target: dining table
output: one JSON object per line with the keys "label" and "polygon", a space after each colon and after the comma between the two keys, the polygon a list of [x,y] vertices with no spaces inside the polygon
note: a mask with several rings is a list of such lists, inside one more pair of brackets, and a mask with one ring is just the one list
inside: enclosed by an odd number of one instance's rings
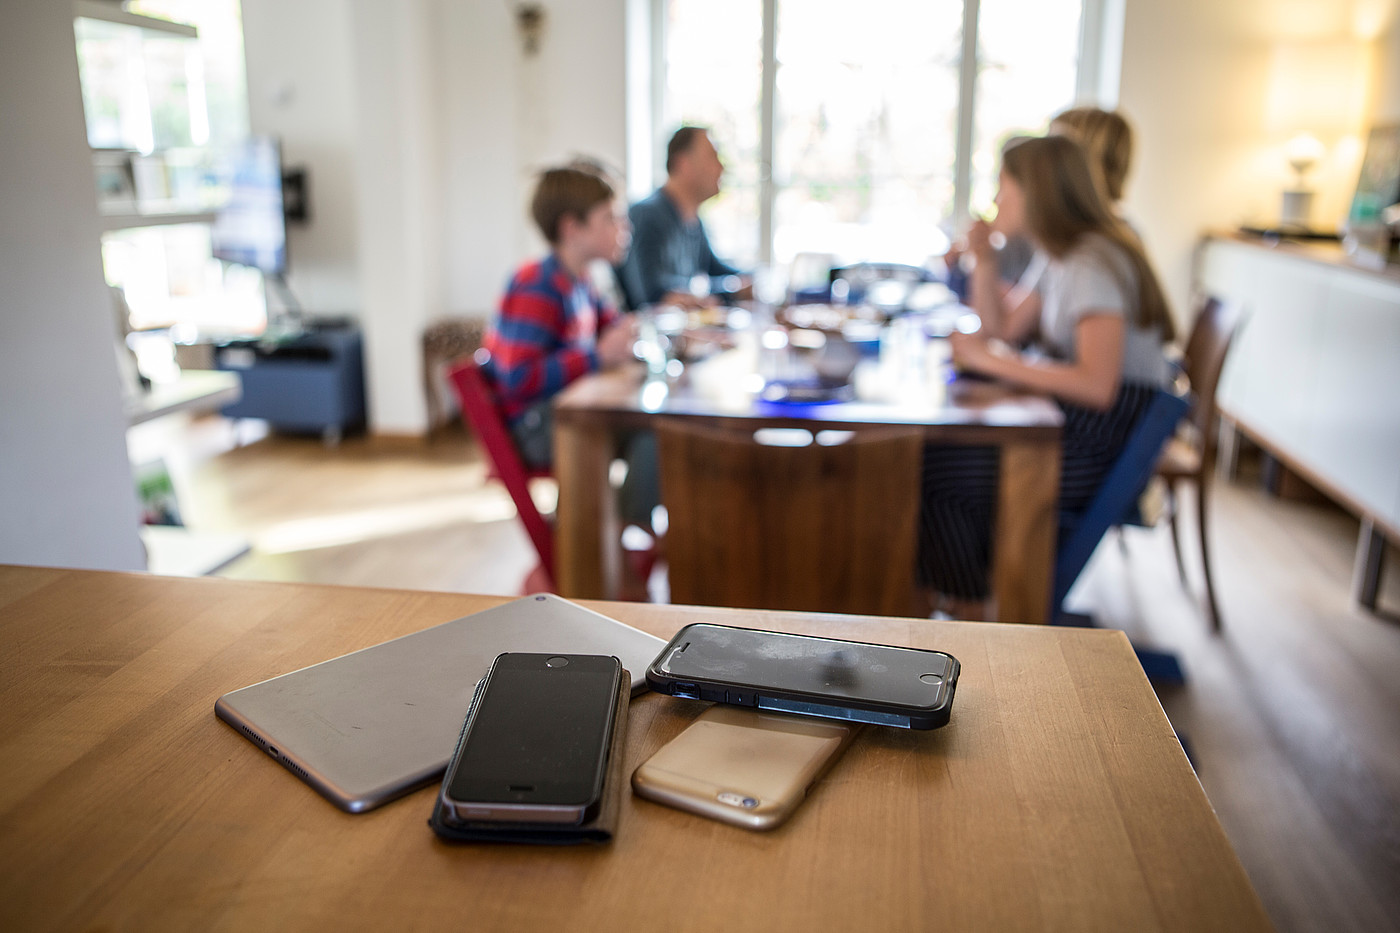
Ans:
{"label": "dining table", "polygon": [[[998,450],[1000,467],[990,580],[991,619],[1043,624],[1049,620],[1056,537],[1062,412],[1051,398],[954,372],[947,334],[953,329],[969,329],[970,310],[955,305],[938,314],[909,314],[884,322],[854,320],[857,327],[822,328],[792,326],[792,320],[742,311],[742,324],[698,329],[718,351],[688,361],[676,352],[578,378],[557,396],[554,412],[554,473],[559,488],[556,518],[556,586],[567,597],[617,599],[621,594],[620,522],[611,471],[622,437],[652,427],[658,417],[679,417],[730,428],[855,432],[901,424],[921,428],[927,444],[989,446]],[[858,358],[847,374],[834,378],[828,364],[854,355]],[[697,329],[679,329],[671,345],[697,346]]]}

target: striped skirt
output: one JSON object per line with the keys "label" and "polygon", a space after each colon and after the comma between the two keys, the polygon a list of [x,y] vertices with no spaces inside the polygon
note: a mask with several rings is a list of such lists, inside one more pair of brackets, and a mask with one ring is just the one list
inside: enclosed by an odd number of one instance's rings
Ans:
{"label": "striped skirt", "polygon": [[[927,445],[924,458],[918,570],[921,582],[945,596],[979,601],[988,597],[999,479],[999,453],[997,448],[947,445]],[[1062,511],[1080,511],[1088,505],[1156,391],[1154,386],[1124,383],[1112,407],[1103,413],[1060,402],[1064,418],[1059,506]]]}

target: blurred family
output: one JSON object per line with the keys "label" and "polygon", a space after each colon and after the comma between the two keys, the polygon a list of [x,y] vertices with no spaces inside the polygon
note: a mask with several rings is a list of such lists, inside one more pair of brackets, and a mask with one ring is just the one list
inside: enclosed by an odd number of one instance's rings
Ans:
{"label": "blurred family", "polygon": [[[718,194],[724,167],[706,129],[686,125],[673,134],[667,148],[665,185],[630,209],[630,221],[619,213],[614,185],[597,163],[581,161],[542,172],[531,200],[531,217],[551,249],[545,258],[527,263],[514,274],[483,342],[491,358],[488,369],[516,444],[526,465],[541,468],[552,464],[553,399],[565,386],[586,373],[611,368],[631,359],[637,335],[636,320],[607,303],[592,282],[589,267],[600,261],[620,270],[621,287],[633,310],[661,302],[692,309],[744,296],[747,287],[735,269],[715,256],[698,213],[701,204]],[[652,512],[659,503],[655,440],[651,432],[637,432],[624,439],[622,454],[629,467],[618,496],[623,522],[652,531]]]}
{"label": "blurred family", "polygon": [[[1135,232],[1122,218],[1120,204],[1132,149],[1131,129],[1118,113],[1078,107],[1057,115],[1045,137],[1015,137],[1003,149],[994,221],[976,220],[947,260],[968,273],[967,299],[981,319],[981,331],[950,337],[956,367],[1049,396],[1064,410],[1060,508],[1073,511],[1087,506],[1155,391],[1171,379],[1163,346],[1176,335],[1163,291]],[[552,398],[572,380],[631,360],[636,331],[631,315],[617,313],[590,284],[589,265],[602,260],[619,269],[623,292],[634,309],[660,303],[696,308],[742,296],[748,290],[735,268],[716,257],[699,216],[700,205],[719,194],[724,168],[706,129],[686,126],[675,132],[666,149],[666,183],[620,216],[612,183],[593,165],[572,165],[543,172],[532,200],[531,215],[551,248],[548,256],[523,266],[512,278],[484,343],[491,356],[490,371],[523,458],[539,467],[551,462]],[[998,492],[999,454],[995,449],[937,444],[926,449],[918,574],[934,603],[961,619],[985,616]],[[638,432],[623,443],[629,470],[619,498],[624,521],[650,530],[651,509],[658,503],[654,439]]]}

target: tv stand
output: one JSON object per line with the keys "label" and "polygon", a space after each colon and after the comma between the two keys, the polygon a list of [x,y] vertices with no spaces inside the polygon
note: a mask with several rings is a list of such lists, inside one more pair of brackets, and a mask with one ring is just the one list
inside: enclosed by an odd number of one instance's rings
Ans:
{"label": "tv stand", "polygon": [[320,433],[328,444],[337,444],[347,430],[365,425],[365,407],[362,338],[358,325],[346,319],[307,319],[302,330],[277,335],[270,339],[238,339],[215,344],[213,352],[216,369],[237,372],[242,380],[242,399],[221,409],[226,418],[261,418],[280,431]]}

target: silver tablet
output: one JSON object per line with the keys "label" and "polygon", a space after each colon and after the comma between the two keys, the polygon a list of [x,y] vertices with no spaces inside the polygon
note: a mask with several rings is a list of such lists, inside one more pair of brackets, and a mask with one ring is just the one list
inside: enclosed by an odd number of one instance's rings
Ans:
{"label": "silver tablet", "polygon": [[475,687],[498,654],[508,652],[615,655],[630,674],[633,696],[646,689],[645,671],[666,642],[554,595],[533,595],[225,694],[216,701],[215,714],[340,808],[360,813],[440,779],[451,755]]}

